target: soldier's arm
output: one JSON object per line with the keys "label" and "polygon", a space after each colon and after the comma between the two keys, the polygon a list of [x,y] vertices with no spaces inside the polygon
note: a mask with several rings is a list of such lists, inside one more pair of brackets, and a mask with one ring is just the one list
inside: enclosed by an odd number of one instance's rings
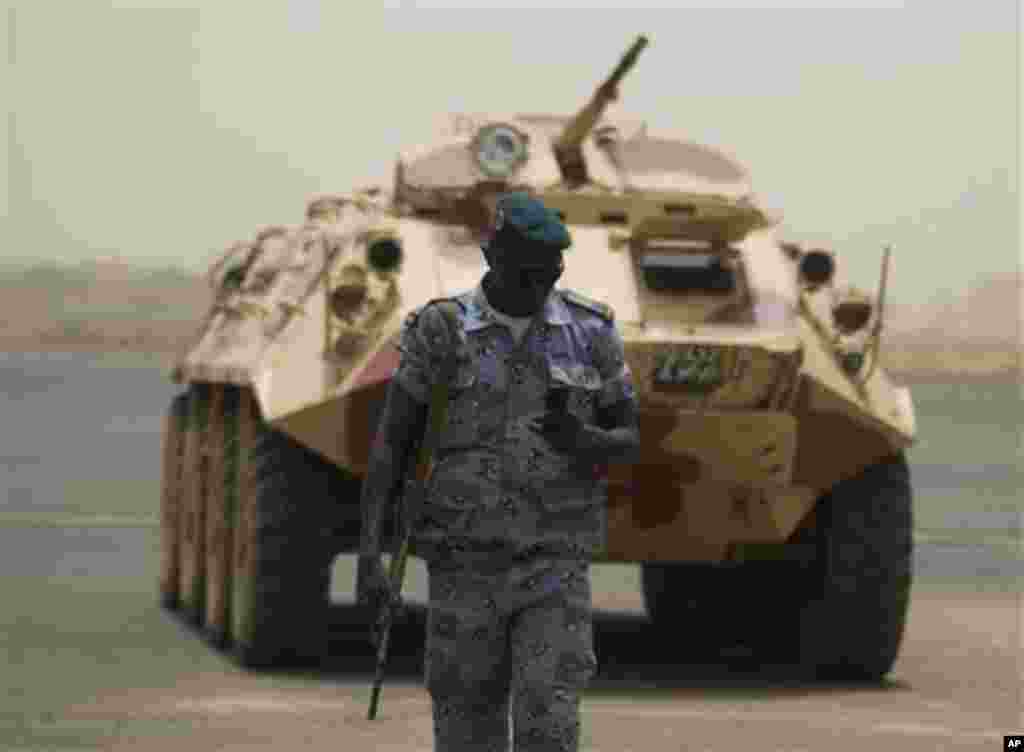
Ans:
{"label": "soldier's arm", "polygon": [[413,457],[417,439],[423,435],[427,417],[427,405],[416,400],[398,381],[393,379],[390,384],[385,405],[371,450],[367,474],[363,484],[361,496],[362,522],[359,552],[365,556],[380,556],[380,540],[381,524],[386,514],[390,514],[399,487],[406,475]]}
{"label": "soldier's arm", "polygon": [[414,451],[425,430],[428,411],[429,395],[446,353],[452,345],[451,334],[441,312],[429,304],[423,310],[412,313],[405,321],[398,346],[402,358],[390,384],[385,406],[371,451],[368,470],[361,495],[362,523],[360,554],[367,556],[380,555],[380,522],[390,510],[399,486],[403,481],[414,458]]}

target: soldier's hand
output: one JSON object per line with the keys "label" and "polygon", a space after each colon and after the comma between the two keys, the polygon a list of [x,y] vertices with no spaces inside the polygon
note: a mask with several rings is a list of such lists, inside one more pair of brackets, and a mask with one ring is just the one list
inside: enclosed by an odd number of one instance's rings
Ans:
{"label": "soldier's hand", "polygon": [[566,411],[549,412],[531,419],[528,424],[531,429],[540,435],[556,450],[562,452],[570,452],[578,446],[581,433],[585,430],[583,421],[573,413]]}

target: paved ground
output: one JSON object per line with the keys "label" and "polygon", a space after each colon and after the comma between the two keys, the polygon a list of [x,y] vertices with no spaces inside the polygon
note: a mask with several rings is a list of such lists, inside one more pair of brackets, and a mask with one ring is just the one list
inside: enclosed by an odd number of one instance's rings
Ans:
{"label": "paved ground", "polygon": [[[23,548],[33,568],[0,573],[6,608],[0,614],[0,693],[0,750],[190,750],[431,750],[428,698],[419,681],[423,610],[417,607],[396,635],[395,657],[384,692],[381,719],[365,721],[371,660],[355,610],[342,601],[333,608],[331,657],[321,666],[269,674],[246,674],[207,646],[195,632],[155,606],[154,538],[149,531],[0,530],[0,540],[8,553]],[[904,649],[890,678],[880,686],[822,684],[797,681],[783,667],[753,666],[737,651],[685,655],[652,630],[643,617],[634,575],[620,568],[598,575],[595,590],[599,611],[596,636],[602,672],[585,698],[585,751],[598,752],[705,750],[996,750],[1004,734],[1023,731],[1020,568],[963,567],[963,553],[935,559],[954,562],[964,576],[959,583],[922,577],[914,593]],[[421,570],[411,578],[414,597],[423,590]],[[339,575],[341,591],[350,572]]]}

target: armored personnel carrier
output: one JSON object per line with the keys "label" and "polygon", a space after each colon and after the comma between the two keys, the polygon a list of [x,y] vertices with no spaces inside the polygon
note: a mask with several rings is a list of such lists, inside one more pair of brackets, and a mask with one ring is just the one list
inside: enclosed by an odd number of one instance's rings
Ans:
{"label": "armored personnel carrier", "polygon": [[901,644],[911,581],[911,486],[904,452],[915,436],[914,413],[909,391],[894,384],[878,362],[888,250],[877,297],[837,284],[838,254],[783,242],[740,163],[714,149],[650,131],[638,120],[606,118],[606,108],[647,41],[642,36],[576,115],[454,115],[428,145],[401,154],[390,186],[311,199],[301,224],[270,227],[229,249],[209,272],[216,298],[194,340],[174,365],[173,379],[184,387],[168,410],[164,464],[161,597],[167,608],[181,610],[244,665],[260,666],[323,652],[331,561],[358,545],[360,485],[386,390],[399,358],[395,345],[405,315],[428,301],[475,287],[486,268],[481,248],[499,192],[527,189],[561,214],[574,238],[562,284],[613,309],[640,398],[641,460],[608,469],[609,508],[604,562],[640,564],[647,612],[654,622],[693,644],[731,624],[758,650],[789,645],[797,662],[819,676],[878,679],[890,670]]}

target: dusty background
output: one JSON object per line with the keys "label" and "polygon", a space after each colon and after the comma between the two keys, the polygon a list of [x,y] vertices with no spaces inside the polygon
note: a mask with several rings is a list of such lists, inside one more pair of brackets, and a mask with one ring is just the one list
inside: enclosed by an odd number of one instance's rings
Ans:
{"label": "dusty background", "polygon": [[[203,276],[173,266],[149,267],[118,260],[91,261],[72,265],[49,262],[0,267],[0,299],[11,314],[0,319],[0,351],[84,350],[89,351],[121,350],[158,353],[169,360],[184,347],[206,313],[212,294]],[[951,378],[974,380],[1017,381],[1020,367],[1020,337],[1017,314],[1022,300],[1019,275],[997,275],[959,295],[949,295],[922,306],[901,305],[894,290],[887,304],[883,353],[885,366],[901,381],[939,381]]]}

